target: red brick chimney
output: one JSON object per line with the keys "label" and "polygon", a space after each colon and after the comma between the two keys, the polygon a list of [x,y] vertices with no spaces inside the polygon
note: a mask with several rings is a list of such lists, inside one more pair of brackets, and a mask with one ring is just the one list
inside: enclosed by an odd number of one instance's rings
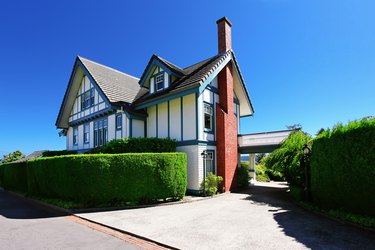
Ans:
{"label": "red brick chimney", "polygon": [[[237,120],[234,114],[234,110],[233,97],[234,93],[232,64],[230,61],[221,71],[218,75],[219,103],[216,104],[216,134],[217,164],[217,174],[223,177],[223,186],[226,191],[232,190],[236,188],[236,173],[238,161],[237,129]],[[231,34],[231,23],[225,16],[217,21],[218,29],[218,45],[219,53],[222,53],[232,49]]]}
{"label": "red brick chimney", "polygon": [[231,27],[232,25],[228,18],[227,17],[223,17],[216,22],[218,26],[218,50],[219,54],[227,51],[232,49]]}

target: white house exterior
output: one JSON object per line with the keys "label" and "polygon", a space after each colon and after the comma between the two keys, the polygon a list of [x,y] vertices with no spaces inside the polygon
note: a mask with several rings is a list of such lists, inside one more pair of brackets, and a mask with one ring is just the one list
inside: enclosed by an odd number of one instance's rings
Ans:
{"label": "white house exterior", "polygon": [[[224,160],[217,162],[218,155],[225,155],[225,152],[218,152],[218,137],[223,138],[221,131],[234,126],[236,141],[241,117],[253,115],[253,108],[235,56],[228,41],[231,24],[228,19],[223,18],[218,21],[219,35],[219,54],[215,56],[183,69],[155,55],[152,56],[141,77],[137,78],[78,56],[75,62],[71,76],[60,110],[56,123],[66,137],[66,149],[82,152],[102,145],[111,140],[115,139],[133,137],[152,137],[177,139],[178,151],[187,152],[188,166],[188,191],[197,192],[204,177],[203,160],[200,154],[206,150],[208,154],[206,166],[206,172],[221,172],[225,179],[230,179],[225,172],[226,164],[221,164]],[[219,107],[219,113],[227,112],[221,108],[222,99],[229,99],[222,93],[230,91],[230,116],[236,121],[226,124],[222,123],[217,112]],[[229,79],[232,85],[225,83],[219,75],[224,69],[231,73]],[[220,42],[227,44],[220,51]],[[239,152],[235,151],[236,156],[235,161],[236,166]],[[226,189],[230,190],[231,179]],[[225,144],[220,144],[221,148],[226,148]],[[221,29],[227,32],[221,35]]]}

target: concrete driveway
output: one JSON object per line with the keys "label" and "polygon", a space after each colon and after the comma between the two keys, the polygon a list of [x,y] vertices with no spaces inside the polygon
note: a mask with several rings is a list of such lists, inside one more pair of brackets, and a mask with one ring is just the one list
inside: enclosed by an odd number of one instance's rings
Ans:
{"label": "concrete driveway", "polygon": [[310,249],[375,249],[375,233],[365,231],[338,223],[328,219],[307,212],[292,203],[289,198],[285,184],[279,183],[270,183],[268,184],[258,184],[246,193],[229,193],[214,198],[188,203],[145,208],[103,212],[77,214],[81,217],[114,227],[181,249]]}

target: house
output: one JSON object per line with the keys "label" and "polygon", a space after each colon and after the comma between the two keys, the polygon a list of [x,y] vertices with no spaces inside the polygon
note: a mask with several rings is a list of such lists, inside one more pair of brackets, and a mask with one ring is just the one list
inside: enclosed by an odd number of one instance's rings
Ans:
{"label": "house", "polygon": [[[185,68],[181,68],[156,55],[151,57],[142,75],[138,78],[78,56],[76,59],[57,119],[56,126],[61,129],[61,134],[66,136],[66,149],[82,152],[92,148],[100,146],[113,139],[133,137],[147,137],[172,138],[177,140],[177,151],[187,152],[188,164],[188,192],[199,192],[201,183],[204,178],[204,164],[207,172],[212,172],[225,178],[223,184],[226,191],[232,189],[235,184],[234,176],[239,161],[237,137],[239,132],[240,117],[251,116],[254,111],[248,92],[232,47],[231,34],[231,21],[224,17],[217,21],[218,31],[218,54],[212,57]],[[205,164],[201,155],[204,150],[207,154]]]}

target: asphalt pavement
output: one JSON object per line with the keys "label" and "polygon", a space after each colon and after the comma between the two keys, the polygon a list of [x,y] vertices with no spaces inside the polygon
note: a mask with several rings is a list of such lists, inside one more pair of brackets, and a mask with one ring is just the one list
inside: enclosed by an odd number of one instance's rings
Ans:
{"label": "asphalt pavement", "polygon": [[138,249],[140,248],[120,239],[93,229],[81,224],[79,224],[67,219],[66,214],[48,210],[29,201],[0,190],[0,249],[8,250],[19,249],[99,249]]}

